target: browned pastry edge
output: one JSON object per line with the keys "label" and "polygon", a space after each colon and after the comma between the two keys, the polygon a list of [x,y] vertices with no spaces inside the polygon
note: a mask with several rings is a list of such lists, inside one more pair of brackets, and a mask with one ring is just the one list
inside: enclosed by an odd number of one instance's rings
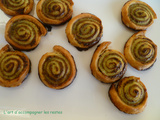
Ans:
{"label": "browned pastry edge", "polygon": [[85,51],[97,44],[101,39],[101,38],[103,35],[103,27],[101,24],[100,28],[101,26],[101,32],[99,36],[97,36],[97,39],[95,43],[94,41],[94,44],[88,46],[82,45],[84,44],[79,44],[76,40],[73,34],[72,33],[72,27],[77,20],[82,18],[89,17],[96,19],[101,22],[101,20],[96,16],[90,13],[82,13],[72,18],[68,23],[65,31],[66,33],[67,39],[68,37],[68,42],[80,51]]}
{"label": "browned pastry edge", "polygon": [[46,24],[58,26],[58,25],[62,25],[69,21],[72,17],[73,12],[73,8],[74,2],[71,0],[66,0],[70,2],[70,10],[67,16],[65,16],[62,20],[56,19],[51,19],[45,16],[42,12],[42,6],[45,0],[40,0],[37,4],[36,8],[36,12],[38,17],[42,22]]}
{"label": "browned pastry edge", "polygon": [[[126,72],[127,68],[127,61],[125,60],[125,56],[124,58],[125,64],[125,68],[123,72],[120,77],[116,76],[115,78],[111,78],[102,74],[100,70],[99,70],[97,65],[99,57],[103,52],[104,51],[106,50],[111,43],[109,40],[108,42],[104,42],[99,45],[98,46],[96,50],[94,52],[91,60],[90,67],[92,75],[98,80],[104,83],[112,83],[117,81],[121,79],[122,78],[124,73]],[[115,50],[117,52],[118,52],[119,55],[123,56],[123,54]]]}
{"label": "browned pastry edge", "polygon": [[24,58],[28,58],[26,59],[28,63],[26,64],[28,64],[26,69],[25,70],[23,74],[21,73],[19,77],[12,80],[4,80],[0,75],[0,86],[7,87],[16,87],[20,86],[29,75],[31,71],[31,62],[29,58],[23,53],[19,51],[14,51],[14,49],[10,46],[8,44],[4,46],[0,51],[0,58],[1,56],[2,55],[6,53],[6,52],[10,52],[11,51],[16,52],[24,56]]}
{"label": "browned pastry edge", "polygon": [[[134,32],[138,31],[140,31],[127,26],[123,21],[123,19],[122,21],[121,19],[123,25],[126,26],[126,29],[136,31]],[[121,18],[122,20],[122,11],[121,13]]]}
{"label": "browned pastry edge", "polygon": [[[124,55],[129,64],[134,68],[140,71],[143,71],[148,69],[153,66],[153,65],[156,61],[157,55],[157,45],[155,43],[145,36],[146,31],[140,31],[136,33],[131,36],[125,44],[124,49]],[[131,49],[130,51],[131,47],[131,46],[135,38],[136,39],[140,37],[138,36],[143,36],[143,38],[145,38],[150,41],[155,48],[155,58],[150,62],[144,64],[139,61],[136,60],[132,54]]]}
{"label": "browned pastry edge", "polygon": [[[7,22],[5,30],[5,38],[8,43],[15,49],[21,51],[29,51],[33,50],[38,46],[41,39],[41,36],[45,36],[47,34],[47,30],[46,29],[40,21],[34,17],[30,15],[18,15],[13,17]],[[13,41],[12,40],[9,36],[9,32],[10,28],[15,21],[22,20],[20,19],[25,19],[30,21],[36,24],[40,30],[39,36],[37,40],[35,40],[35,44],[34,45],[30,45],[26,46],[27,45],[23,46],[18,44]]]}
{"label": "browned pastry edge", "polygon": [[[121,12],[121,19],[123,24],[128,28],[134,30],[145,30],[150,26],[152,25],[154,21],[153,20],[156,19],[157,19],[157,15],[156,14],[152,8],[153,7],[151,7],[147,4],[144,2],[136,0],[130,0],[126,2],[123,6]],[[134,24],[130,19],[128,15],[128,9],[131,4],[133,4],[134,3],[141,3],[147,5],[150,10],[152,11],[153,15],[153,19],[150,24],[145,26],[142,26]]]}
{"label": "browned pastry edge", "polygon": [[[146,90],[145,95],[145,96],[141,104],[140,102],[140,105],[134,106],[130,106],[123,102],[119,96],[117,90],[117,86],[118,82],[120,82],[122,79],[120,81],[116,82],[111,85],[109,91],[108,90],[109,96],[109,97],[111,101],[115,106],[117,108],[121,111],[128,114],[137,114],[143,112],[145,107],[146,107],[147,103],[148,95],[147,90],[145,86],[140,80],[140,78],[137,78],[141,84],[141,86],[142,84],[145,92]],[[135,76],[131,76],[129,77],[133,77]],[[126,76],[125,78],[127,78]]]}
{"label": "browned pastry edge", "polygon": [[2,2],[2,0],[0,0],[0,9],[5,13],[8,15],[15,16],[15,15],[24,14],[29,14],[30,13],[32,9],[34,4],[34,0],[29,0],[29,2],[30,2],[28,6],[27,6],[23,9],[21,9],[17,11],[16,11],[6,8]]}
{"label": "browned pastry edge", "polygon": [[[44,54],[41,58],[39,62],[38,68],[38,72],[40,80],[41,80],[44,85],[50,88],[60,90],[58,89],[63,89],[69,86],[74,80],[77,74],[77,70],[76,65],[74,59],[74,58],[70,53],[69,51],[59,45],[55,45],[53,48],[53,52]],[[45,61],[48,56],[52,55],[52,53],[59,53],[63,55],[63,56],[67,58],[70,63],[71,69],[71,73],[68,79],[69,80],[67,80],[62,84],[58,86],[56,86],[52,85],[47,82],[46,82],[45,78],[42,73],[43,72],[42,67]]]}

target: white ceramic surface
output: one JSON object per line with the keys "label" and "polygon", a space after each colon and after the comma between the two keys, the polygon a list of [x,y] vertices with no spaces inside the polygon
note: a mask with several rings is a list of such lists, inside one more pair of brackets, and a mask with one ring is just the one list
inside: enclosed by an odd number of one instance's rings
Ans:
{"label": "white ceramic surface", "polygon": [[[142,0],[147,3],[154,9],[157,14],[158,19],[155,20],[154,24],[147,29],[146,36],[151,39],[157,44],[158,48],[158,52],[157,61],[151,69],[144,71],[138,71],[133,68],[129,65],[126,74],[123,76],[135,76],[140,77],[142,82],[144,83],[147,88],[149,96],[147,106],[143,112],[139,114],[135,115],[129,115],[122,112],[117,109],[112,103],[109,98],[108,93],[109,88],[111,84],[104,84],[95,79],[91,74],[90,67],[89,67],[92,55],[97,45],[93,47],[87,51],[80,52],[74,47],[68,43],[65,33],[66,24],[59,26],[52,26],[52,31],[48,33],[45,37],[42,37],[41,41],[38,47],[34,50],[30,52],[25,52],[31,60],[32,64],[32,68],[31,73],[27,79],[23,82],[21,86],[14,88],[8,88],[0,87],[0,120],[68,120],[160,120],[160,76],[159,78],[160,70],[160,58],[159,54],[160,38],[160,0]],[[123,48],[125,43],[131,35],[135,34],[135,31],[130,30],[123,25],[121,21],[121,9],[124,4],[128,0],[73,0],[74,2],[73,11],[74,9],[73,17],[81,13],[90,13],[94,14],[101,19],[104,28],[103,36],[100,42],[106,41],[110,41],[113,43],[108,48],[119,50],[117,51],[123,52]],[[70,51],[74,58],[78,69],[77,75],[74,81],[70,86],[66,88],[61,90],[57,90],[51,89],[45,86],[40,80],[38,76],[38,63],[42,55],[47,52],[51,52],[54,45],[60,45]],[[5,23],[9,20],[10,16],[5,15],[0,9],[0,48],[1,48],[8,43],[5,40],[4,35]],[[35,3],[33,11],[29,13],[37,18],[35,7],[38,0],[35,0]],[[52,111],[57,111],[60,113],[53,114]],[[39,111],[39,113],[34,113]],[[30,114],[33,112],[34,114]]]}

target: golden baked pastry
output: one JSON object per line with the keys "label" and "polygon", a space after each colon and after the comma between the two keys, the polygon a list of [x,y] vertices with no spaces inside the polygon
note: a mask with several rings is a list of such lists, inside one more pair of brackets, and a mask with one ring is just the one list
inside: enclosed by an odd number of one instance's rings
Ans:
{"label": "golden baked pastry", "polygon": [[13,16],[21,14],[29,14],[31,11],[33,7],[34,1],[35,0],[0,0],[0,9],[5,13],[9,15]]}
{"label": "golden baked pastry", "polygon": [[68,21],[72,16],[73,12],[73,8],[72,8],[74,4],[72,0],[40,0],[37,5],[36,9],[37,15],[42,22],[46,24],[57,25],[63,24],[64,23]]}
{"label": "golden baked pastry", "polygon": [[47,32],[47,31],[43,25],[35,18],[29,15],[18,15],[13,17],[7,22],[5,30],[5,38],[8,43],[15,49],[19,50],[23,50],[28,51],[33,49],[37,47],[41,39],[41,36],[44,36]]}
{"label": "golden baked pastry", "polygon": [[15,87],[21,85],[21,84],[25,79],[28,75],[30,71],[30,61],[28,57],[24,53],[19,51],[15,51],[8,45],[4,46],[0,51],[0,85],[6,87]]}
{"label": "golden baked pastry", "polygon": [[116,50],[108,49],[108,45],[109,46],[111,42],[103,42],[98,46],[93,55],[92,60],[90,66],[91,71],[94,77],[100,81],[104,82],[105,83],[112,83],[122,78],[127,69],[127,62],[124,57],[123,54]]}
{"label": "golden baked pastry", "polygon": [[129,64],[133,67],[138,70],[145,70],[149,68],[153,65],[156,60],[157,56],[157,45],[151,40],[145,36],[145,32],[147,31],[141,31],[137,33],[136,33],[130,37],[128,41],[126,43],[124,49],[124,55]]}
{"label": "golden baked pastry", "polygon": [[137,114],[143,111],[146,106],[147,102],[148,95],[147,90],[145,86],[140,80],[140,78],[132,76],[128,77],[126,77],[117,82],[112,84],[109,90],[109,96],[112,102],[119,110],[129,114]]}
{"label": "golden baked pastry", "polygon": [[76,75],[77,69],[76,70],[76,65],[72,56],[66,49],[60,46],[57,45],[53,47],[53,52],[47,53],[43,55],[39,62],[38,70],[39,72],[39,76],[41,80],[44,84],[45,85],[50,88],[57,89],[61,89],[66,87],[71,84],[74,79]]}
{"label": "golden baked pastry", "polygon": [[151,24],[152,26],[152,24],[157,17],[156,13],[154,11],[149,5],[144,2],[137,0],[130,0],[123,6],[121,14],[122,16],[122,22],[129,28],[136,30],[143,30],[147,29]]}
{"label": "golden baked pastry", "polygon": [[90,48],[99,42],[102,36],[103,32],[103,28],[102,23],[100,19],[94,15],[87,13],[83,13],[71,19],[68,24],[66,28],[66,33],[69,43],[76,47],[79,50],[86,50]]}

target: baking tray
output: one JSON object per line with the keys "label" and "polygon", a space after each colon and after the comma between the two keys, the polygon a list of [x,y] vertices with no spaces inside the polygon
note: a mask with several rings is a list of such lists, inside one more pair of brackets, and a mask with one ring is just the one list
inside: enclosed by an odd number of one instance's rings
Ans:
{"label": "baking tray", "polygon": [[[104,41],[110,41],[112,42],[109,48],[117,50],[123,53],[124,44],[128,39],[136,31],[130,30],[123,25],[121,21],[121,9],[127,0],[74,0],[73,13],[73,17],[81,13],[91,13],[97,16],[102,20],[103,28],[103,36],[100,42],[96,45],[90,49],[86,51],[79,51],[68,42],[65,32],[66,24],[59,26],[53,26],[51,31],[47,33],[47,35],[42,38],[40,43],[38,47],[34,50],[29,52],[25,52],[28,56],[32,63],[32,67],[30,75],[28,77],[19,87],[11,88],[0,87],[0,120],[23,120],[21,119],[30,120],[47,120],[51,119],[58,120],[74,120],[72,119],[81,120],[123,120],[127,119],[132,120],[160,120],[160,86],[159,88],[160,80],[159,74],[160,68],[159,56],[160,36],[160,7],[159,9],[160,1],[158,0],[142,0],[147,3],[153,8],[156,13],[158,18],[155,20],[154,24],[147,29],[146,36],[151,39],[157,44],[158,48],[158,54],[156,63],[149,69],[145,71],[138,71],[133,68],[129,65],[126,72],[124,76],[133,76],[140,77],[142,82],[144,83],[147,89],[148,93],[148,100],[147,105],[145,109],[142,113],[136,115],[132,115],[126,114],[118,110],[112,103],[108,95],[108,91],[111,84],[105,84],[100,82],[93,77],[90,70],[90,66],[91,58],[98,44]],[[67,49],[73,56],[75,60],[77,67],[77,75],[74,81],[71,85],[64,89],[60,90],[56,90],[46,87],[40,80],[38,74],[38,63],[42,55],[48,52],[52,52],[53,45],[60,45]],[[0,48],[7,44],[4,37],[5,24],[11,17],[5,14],[0,10]],[[35,7],[38,0],[35,0],[34,8],[30,14],[38,18],[35,11]]]}

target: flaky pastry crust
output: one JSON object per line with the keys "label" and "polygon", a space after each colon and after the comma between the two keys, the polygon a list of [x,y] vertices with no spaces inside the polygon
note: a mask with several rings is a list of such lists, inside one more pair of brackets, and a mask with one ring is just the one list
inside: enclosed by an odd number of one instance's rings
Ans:
{"label": "flaky pastry crust", "polygon": [[74,46],[79,50],[81,51],[83,50],[87,50],[99,42],[103,34],[103,28],[101,20],[96,16],[92,14],[88,13],[82,13],[78,15],[71,19],[67,25],[66,29],[66,33],[69,43]]}
{"label": "flaky pastry crust", "polygon": [[35,18],[29,15],[18,15],[13,17],[7,22],[5,30],[5,38],[6,40],[14,49],[19,50],[29,51],[35,49],[39,44],[42,36],[46,35],[47,31],[45,27]]}
{"label": "flaky pastry crust", "polygon": [[91,71],[94,77],[100,81],[106,83],[112,83],[122,78],[127,69],[127,62],[124,57],[123,54],[116,50],[108,49],[108,46],[112,43],[110,42],[103,42],[98,46],[93,55],[90,66]]}
{"label": "flaky pastry crust", "polygon": [[155,63],[157,56],[157,45],[151,40],[145,36],[146,31],[140,31],[136,33],[129,38],[125,45],[124,50],[124,55],[129,64],[133,67],[138,70],[145,70],[149,68]]}
{"label": "flaky pastry crust", "polygon": [[58,45],[57,45],[53,47],[53,52],[47,53],[42,56],[39,62],[38,68],[39,74],[39,76],[41,80],[44,84],[45,85],[50,88],[55,89],[62,89],[68,86],[72,83],[76,76],[77,68],[76,70],[76,65],[72,55],[71,55],[69,51],[62,47]]}
{"label": "flaky pastry crust", "polygon": [[33,7],[34,1],[32,0],[21,0],[17,1],[13,0],[15,1],[11,0],[0,0],[0,9],[5,13],[12,16],[23,14],[29,14],[31,11]]}
{"label": "flaky pastry crust", "polygon": [[147,28],[153,24],[155,18],[156,20],[157,18],[157,16],[153,9],[147,4],[144,2],[137,0],[129,0],[122,8],[121,14],[122,20],[122,21],[127,27],[132,29],[135,30],[146,30]]}
{"label": "flaky pastry crust", "polygon": [[128,114],[137,114],[142,112],[146,106],[147,104],[148,95],[147,90],[145,86],[140,80],[140,78],[132,76],[128,77],[126,77],[122,79],[117,83],[113,83],[110,88],[109,91],[109,96],[112,102],[119,110]]}
{"label": "flaky pastry crust", "polygon": [[20,85],[21,85],[21,84],[25,79],[28,75],[30,71],[31,66],[29,58],[24,53],[19,51],[15,51],[8,45],[4,46],[0,51],[0,85],[4,87],[16,87]]}
{"label": "flaky pastry crust", "polygon": [[36,9],[37,15],[42,22],[46,24],[55,25],[60,25],[66,23],[67,21],[71,19],[73,12],[73,8],[74,2],[71,0],[40,0],[37,4]]}

